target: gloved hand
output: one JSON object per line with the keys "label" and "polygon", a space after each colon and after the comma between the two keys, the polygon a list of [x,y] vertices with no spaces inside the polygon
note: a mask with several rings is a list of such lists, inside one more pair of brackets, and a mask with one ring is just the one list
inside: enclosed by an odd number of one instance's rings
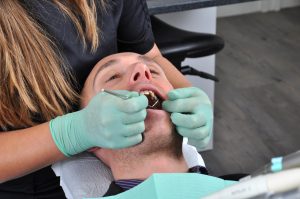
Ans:
{"label": "gloved hand", "polygon": [[118,92],[131,97],[126,100],[120,98],[103,92],[101,92],[94,97],[84,109],[58,117],[50,121],[50,130],[55,143],[61,152],[68,156],[70,156],[84,151],[92,147],[115,148],[123,148],[135,145],[142,141],[142,133],[145,129],[144,121],[146,117],[146,108],[148,104],[148,99],[144,95],[140,95],[136,92],[131,92],[123,90]]}
{"label": "gloved hand", "polygon": [[199,149],[203,148],[207,145],[210,140],[212,132],[213,120],[213,112],[211,103],[207,95],[203,91],[198,88],[194,87],[188,88],[183,88],[171,90],[168,94],[168,100],[164,101],[162,106],[165,111],[171,112],[171,120],[175,125],[178,133],[183,136],[189,138],[189,143]]}

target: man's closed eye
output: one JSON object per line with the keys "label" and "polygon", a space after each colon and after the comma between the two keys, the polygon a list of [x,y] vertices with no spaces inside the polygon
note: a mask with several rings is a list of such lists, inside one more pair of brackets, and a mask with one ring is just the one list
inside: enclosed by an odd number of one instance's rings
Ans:
{"label": "man's closed eye", "polygon": [[155,75],[159,75],[160,73],[156,71],[151,69],[150,72],[150,73]]}
{"label": "man's closed eye", "polygon": [[120,76],[119,74],[113,74],[115,75],[110,75],[109,78],[104,82],[108,82],[114,80],[121,77]]}

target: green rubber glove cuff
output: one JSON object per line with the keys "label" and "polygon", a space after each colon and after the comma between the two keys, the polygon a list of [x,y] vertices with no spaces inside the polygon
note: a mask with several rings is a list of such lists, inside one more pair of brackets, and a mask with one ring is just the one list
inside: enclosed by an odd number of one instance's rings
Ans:
{"label": "green rubber glove cuff", "polygon": [[[62,116],[56,117],[57,118],[51,120],[49,125],[51,134],[54,141],[59,150],[66,156],[69,157],[73,155],[77,154],[86,150],[91,147],[82,144],[85,142],[77,142],[80,131],[82,130],[78,129],[74,129],[75,126],[78,127],[83,125],[78,125],[81,121],[81,120],[77,118],[79,117],[79,113],[77,112],[73,112],[75,113],[70,113]],[[74,124],[72,123],[77,123],[77,125],[72,125]]]}

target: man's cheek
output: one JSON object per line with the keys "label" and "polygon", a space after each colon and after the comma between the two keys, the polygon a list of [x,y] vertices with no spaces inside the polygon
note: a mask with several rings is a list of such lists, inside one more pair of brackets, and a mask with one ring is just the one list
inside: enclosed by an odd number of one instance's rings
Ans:
{"label": "man's cheek", "polygon": [[167,93],[172,90],[174,89],[172,85],[171,86],[170,82],[166,81],[160,81],[163,82],[162,85],[161,84],[163,90]]}

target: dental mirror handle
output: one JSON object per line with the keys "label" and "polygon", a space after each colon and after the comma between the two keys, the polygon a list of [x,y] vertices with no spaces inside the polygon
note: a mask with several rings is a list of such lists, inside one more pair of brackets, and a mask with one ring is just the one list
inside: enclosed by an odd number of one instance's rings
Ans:
{"label": "dental mirror handle", "polygon": [[102,92],[105,92],[112,95],[120,98],[125,100],[131,98],[129,96],[125,95],[123,95],[114,91],[105,89],[101,89]]}

